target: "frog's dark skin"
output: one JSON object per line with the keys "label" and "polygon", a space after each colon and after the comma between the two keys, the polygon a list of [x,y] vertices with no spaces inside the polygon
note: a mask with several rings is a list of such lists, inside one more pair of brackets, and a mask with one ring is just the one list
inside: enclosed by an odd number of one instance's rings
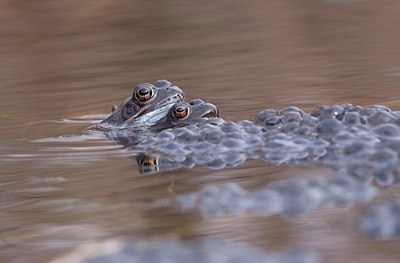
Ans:
{"label": "frog's dark skin", "polygon": [[167,114],[169,109],[176,103],[184,99],[184,92],[178,87],[165,80],[159,80],[153,85],[149,83],[141,83],[133,90],[133,95],[125,100],[120,107],[114,109],[110,116],[97,125],[95,129],[105,130],[120,129],[128,128],[132,126],[138,126],[151,119],[155,122]]}

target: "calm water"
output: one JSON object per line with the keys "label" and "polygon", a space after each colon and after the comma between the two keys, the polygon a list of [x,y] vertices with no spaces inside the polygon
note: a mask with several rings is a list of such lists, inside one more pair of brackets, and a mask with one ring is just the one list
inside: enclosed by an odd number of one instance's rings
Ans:
{"label": "calm water", "polygon": [[[266,108],[278,109],[295,105],[309,111],[318,105],[348,102],[364,106],[382,104],[400,110],[399,84],[400,80],[400,2],[395,0],[376,1],[326,0],[293,1],[281,0],[244,2],[240,1],[172,1],[166,2],[144,1],[40,1],[30,3],[23,1],[0,1],[0,8],[0,121],[0,262],[45,262],[61,256],[89,242],[105,241],[110,239],[157,240],[172,236],[195,241],[201,237],[216,238],[232,244],[245,244],[266,251],[278,251],[289,248],[311,249],[321,253],[324,262],[399,262],[399,240],[381,241],[364,238],[354,223],[363,207],[349,209],[321,209],[300,218],[288,221],[278,216],[268,217],[249,215],[207,220],[195,213],[182,213],[162,201],[176,195],[197,190],[206,185],[236,181],[249,190],[276,180],[299,178],[315,175],[330,176],[326,169],[273,166],[261,161],[252,161],[234,169],[211,171],[203,167],[144,176],[138,172],[135,162],[127,152],[104,137],[83,136],[90,123],[70,123],[60,120],[91,114],[106,114],[116,104],[128,97],[137,83],[166,78],[183,88],[188,99],[200,98],[218,105],[223,118],[230,120],[254,119],[255,114]],[[400,191],[396,188],[385,191],[386,196],[400,196]]]}

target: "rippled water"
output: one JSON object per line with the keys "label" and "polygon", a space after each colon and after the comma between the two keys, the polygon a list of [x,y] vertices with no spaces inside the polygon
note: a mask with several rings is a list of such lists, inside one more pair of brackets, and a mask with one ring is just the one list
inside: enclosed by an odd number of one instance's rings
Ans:
{"label": "rippled water", "polygon": [[[399,111],[400,51],[399,17],[400,5],[399,1],[363,1],[337,0],[243,2],[239,1],[198,2],[176,1],[163,2],[143,1],[42,1],[29,3],[18,1],[0,1],[0,30],[2,38],[0,45],[0,166],[0,262],[42,262],[58,258],[86,244],[110,240],[160,240],[173,237],[195,242],[201,238],[213,238],[231,244],[244,244],[262,251],[280,251],[290,248],[311,250],[320,254],[324,262],[399,262],[399,240],[376,240],[364,237],[355,222],[368,205],[361,205],[351,209],[319,209],[296,219],[288,220],[278,216],[267,217],[256,215],[228,216],[216,219],[205,219],[195,212],[182,212],[168,202],[169,198],[199,190],[204,186],[235,182],[247,189],[256,189],[273,181],[317,176],[328,177],[332,174],[323,167],[274,166],[262,161],[249,161],[239,167],[216,171],[201,167],[159,173],[153,176],[144,176],[139,173],[132,153],[115,144],[100,134],[87,133],[87,128],[96,121],[88,121],[106,116],[113,104],[117,104],[130,95],[135,84],[164,78],[172,81],[183,89],[188,99],[200,98],[218,105],[222,117],[234,121],[254,118],[255,114],[266,108],[279,109],[294,105],[309,111],[318,105],[348,102],[365,106],[383,104]],[[389,187],[374,202],[400,195],[399,188]]]}

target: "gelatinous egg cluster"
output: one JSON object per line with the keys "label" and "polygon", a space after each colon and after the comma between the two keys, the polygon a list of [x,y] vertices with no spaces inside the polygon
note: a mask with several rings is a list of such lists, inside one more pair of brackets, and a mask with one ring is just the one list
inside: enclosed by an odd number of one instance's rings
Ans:
{"label": "gelatinous egg cluster", "polygon": [[382,239],[395,238],[400,238],[400,199],[396,199],[376,206],[374,206],[368,210],[361,220],[361,228],[364,233],[369,236]]}
{"label": "gelatinous egg cluster", "polygon": [[[199,242],[185,242],[175,239],[163,240],[165,241],[131,244],[113,244],[98,245],[98,247],[90,247],[98,256],[89,256],[85,259],[79,261],[85,263],[115,262],[123,263],[126,262],[171,263],[169,262],[180,263],[193,263],[197,262],[218,263],[230,263],[237,262],[256,263],[260,262],[277,263],[291,263],[295,262],[310,263],[317,263],[321,261],[317,253],[301,250],[289,250],[276,253],[266,253],[258,250],[243,246],[225,244],[217,240],[211,239],[204,239]],[[104,253],[105,248],[113,246],[113,252]]]}
{"label": "gelatinous egg cluster", "polygon": [[263,127],[264,133],[262,152],[266,154],[260,156],[273,163],[304,163],[309,161],[326,164],[343,174],[348,174],[362,181],[369,181],[374,177],[380,185],[390,185],[399,181],[398,156],[400,152],[400,112],[394,112],[383,106],[375,106],[367,108],[345,104],[344,105],[322,106],[315,109],[311,114],[307,114],[294,106],[281,111],[265,110],[257,115],[255,123]]}
{"label": "gelatinous egg cluster", "polygon": [[[400,168],[399,164],[400,144],[400,112],[391,110],[384,106],[361,107],[343,103],[343,105],[323,106],[317,108],[311,113],[306,113],[296,107],[291,107],[281,110],[266,109],[257,115],[254,122],[244,120],[238,123],[222,121],[217,126],[211,122],[164,130],[151,136],[144,137],[135,145],[145,153],[156,157],[162,169],[192,168],[198,164],[215,170],[237,166],[249,159],[261,159],[273,164],[308,165],[322,165],[330,168],[338,174],[329,180],[323,177],[288,181],[276,181],[255,191],[247,191],[237,184],[231,183],[214,186],[208,186],[197,192],[179,196],[176,200],[183,210],[197,210],[205,217],[210,218],[227,215],[236,215],[246,213],[269,215],[277,214],[287,218],[292,218],[314,210],[320,207],[350,207],[355,204],[368,203],[378,192],[377,186],[388,186],[400,183]],[[399,200],[371,208],[363,218],[361,224],[363,231],[366,235],[385,238],[392,237],[399,237],[400,221]]]}
{"label": "gelatinous egg cluster", "polygon": [[221,125],[215,125],[209,124],[198,126],[194,125],[165,130],[157,134],[142,141],[139,145],[148,153],[158,154],[160,157],[160,164],[163,168],[175,169],[181,167],[192,168],[196,165],[206,165],[211,169],[222,169],[226,167],[234,167],[240,165],[249,158],[258,158],[257,150],[261,144],[262,132],[261,128],[248,121],[244,121],[238,124],[231,122],[225,122]]}
{"label": "gelatinous egg cluster", "polygon": [[261,112],[257,115],[254,123],[249,121],[242,121],[237,124],[232,122],[225,122],[221,125],[194,125],[165,130],[140,142],[139,147],[150,153],[160,156],[160,164],[165,169],[175,169],[181,167],[191,168],[197,165],[205,165],[212,169],[221,169],[240,165],[248,159],[263,159],[273,164],[322,164],[327,165],[342,174],[349,175],[363,182],[370,181],[375,178],[380,185],[390,185],[400,181],[398,162],[400,149],[400,112],[392,112],[389,108],[382,106],[375,106],[367,108],[346,104],[340,105],[318,107],[310,115],[295,107],[290,107],[279,111],[268,109]]}
{"label": "gelatinous egg cluster", "polygon": [[218,186],[212,185],[204,188],[198,192],[182,195],[176,199],[181,208],[185,210],[199,210],[203,217],[210,218],[228,215],[235,215],[247,213],[254,213],[268,216],[277,214],[289,218],[293,218],[311,211],[319,207],[334,207],[347,208],[359,203],[368,203],[375,195],[377,191],[371,184],[358,182],[355,178],[339,176],[328,180],[321,177],[319,178],[285,181],[276,181],[261,189],[254,191],[247,191],[239,185],[235,183],[226,183]]}
{"label": "gelatinous egg cluster", "polygon": [[[197,192],[179,196],[176,200],[183,210],[198,210],[204,217],[211,218],[221,216],[248,213],[267,215],[277,214],[287,218],[292,218],[314,210],[319,207],[349,207],[355,204],[370,202],[378,192],[374,182],[379,186],[389,186],[400,182],[399,156],[400,152],[400,113],[383,106],[363,107],[346,104],[319,107],[309,114],[296,107],[290,107],[279,111],[268,109],[259,113],[254,122],[242,121],[238,123],[226,122],[220,125],[191,126],[166,130],[142,142],[139,146],[159,156],[160,164],[171,169],[182,167],[192,168],[196,165],[205,165],[213,170],[240,165],[247,159],[262,159],[273,164],[326,165],[339,174],[331,179],[320,178],[286,181],[278,181],[256,191],[247,191],[237,184],[231,183],[215,186],[208,186]],[[362,230],[366,235],[383,238],[400,237],[400,209],[399,200],[371,208],[361,221]]]}

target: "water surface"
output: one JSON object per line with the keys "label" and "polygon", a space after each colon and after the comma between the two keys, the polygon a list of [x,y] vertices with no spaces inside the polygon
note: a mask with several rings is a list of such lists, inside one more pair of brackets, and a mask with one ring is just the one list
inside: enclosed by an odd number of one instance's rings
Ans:
{"label": "water surface", "polygon": [[[254,215],[233,216],[212,220],[205,219],[196,213],[183,213],[164,202],[170,197],[197,190],[206,185],[235,181],[248,189],[255,189],[272,181],[317,176],[333,176],[326,168],[275,166],[262,161],[250,161],[239,167],[214,172],[204,167],[165,172],[152,176],[141,176],[130,153],[102,136],[87,135],[87,128],[93,123],[83,122],[66,122],[61,120],[88,115],[108,114],[112,106],[129,96],[137,83],[168,79],[182,88],[188,99],[200,98],[218,105],[222,117],[234,121],[246,119],[253,120],[256,113],[266,108],[279,109],[293,105],[308,111],[320,105],[350,102],[364,106],[383,104],[399,111],[400,51],[399,17],[400,3],[394,0],[380,1],[321,0],[303,1],[253,1],[245,4],[241,1],[191,2],[177,0],[166,2],[142,1],[40,1],[33,2],[0,1],[0,30],[2,38],[0,45],[0,166],[0,262],[44,262],[61,256],[89,242],[97,242],[113,239],[142,240],[158,240],[172,236],[196,241],[201,237],[215,238],[234,244],[244,243],[264,251],[278,251],[289,248],[311,249],[320,253],[325,262],[399,262],[399,240],[382,241],[365,238],[354,223],[364,206],[348,209],[321,209],[296,219],[288,221],[278,216],[266,217]],[[400,195],[398,188],[390,188],[382,194],[391,197]]]}

